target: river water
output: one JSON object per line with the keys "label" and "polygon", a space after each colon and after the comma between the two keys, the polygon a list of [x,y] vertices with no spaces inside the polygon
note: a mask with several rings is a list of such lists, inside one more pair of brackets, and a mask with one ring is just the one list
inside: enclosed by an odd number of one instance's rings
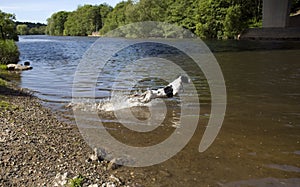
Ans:
{"label": "river water", "polygon": [[[214,143],[203,153],[198,152],[198,147],[209,119],[211,107],[211,98],[208,84],[203,73],[193,73],[195,66],[184,65],[186,71],[193,72],[190,76],[197,90],[202,91],[199,95],[201,106],[200,119],[195,132],[188,144],[175,156],[160,164],[148,167],[136,168],[135,172],[139,173],[145,177],[143,182],[150,186],[300,186],[300,62],[300,42],[292,42],[268,41],[263,42],[255,41],[229,41],[225,42],[215,41],[205,42],[213,52],[223,73],[226,85],[227,95],[227,108],[223,125]],[[62,120],[72,123],[74,118],[71,108],[73,79],[79,63],[86,52],[98,38],[80,37],[21,36],[18,44],[21,55],[21,61],[29,60],[34,70],[22,72],[19,86],[32,90],[35,95],[43,100],[43,104],[58,114]],[[111,111],[104,111],[92,105],[87,98],[78,108],[90,113],[88,109],[95,108],[106,129],[112,129],[110,133],[121,141],[131,145],[139,147],[152,145],[167,139],[178,127],[178,116],[181,112],[178,97],[166,100],[167,113],[165,120],[159,128],[147,134],[133,132],[121,126]],[[122,61],[134,61],[139,58],[144,58],[149,45],[137,45],[132,48],[121,51],[110,60],[110,66],[98,77],[95,96],[98,104],[108,103],[113,90],[112,84],[123,67]],[[144,63],[145,65],[136,72],[130,72],[142,77],[148,77],[158,70],[168,77],[175,77],[170,72],[181,73],[174,70],[170,71],[163,63],[158,64]],[[129,91],[137,93],[139,89],[156,88],[167,83],[153,78],[148,78]],[[151,116],[147,106],[131,107],[134,115],[144,120]],[[87,87],[83,87],[81,91],[83,95],[91,90]],[[126,84],[120,84],[118,90],[126,90]],[[102,39],[103,43],[110,42],[110,39]],[[87,123],[93,122],[97,119],[88,119]],[[149,46],[156,49],[160,46]],[[114,45],[119,45],[117,39]],[[136,180],[143,180],[142,176]],[[183,95],[189,93],[184,91]],[[190,110],[194,110],[193,105]]]}

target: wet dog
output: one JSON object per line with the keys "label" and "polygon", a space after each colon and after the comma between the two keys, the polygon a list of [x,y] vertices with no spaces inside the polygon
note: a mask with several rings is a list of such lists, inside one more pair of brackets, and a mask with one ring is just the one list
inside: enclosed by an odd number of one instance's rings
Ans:
{"label": "wet dog", "polygon": [[190,83],[190,79],[188,77],[184,76],[179,76],[179,77],[169,84],[163,88],[162,88],[155,90],[148,90],[143,93],[139,95],[137,94],[130,97],[132,98],[136,98],[137,100],[138,101],[142,103],[147,103],[154,99],[159,98],[170,98],[178,94],[181,89],[183,89],[183,87],[182,83]]}

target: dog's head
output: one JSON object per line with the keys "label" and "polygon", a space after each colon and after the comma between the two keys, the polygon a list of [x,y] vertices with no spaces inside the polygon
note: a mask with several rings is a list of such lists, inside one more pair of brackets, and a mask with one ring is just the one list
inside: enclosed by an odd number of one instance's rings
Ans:
{"label": "dog's head", "polygon": [[185,83],[190,83],[191,81],[187,76],[181,75],[182,76],[178,76],[180,77],[182,82]]}

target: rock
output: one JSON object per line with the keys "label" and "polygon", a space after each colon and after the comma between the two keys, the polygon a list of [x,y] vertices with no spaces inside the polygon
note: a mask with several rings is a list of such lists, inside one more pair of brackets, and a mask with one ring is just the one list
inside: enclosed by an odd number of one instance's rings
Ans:
{"label": "rock", "polygon": [[30,66],[30,62],[29,61],[25,61],[27,62],[24,62],[24,66]]}
{"label": "rock", "polygon": [[98,159],[98,155],[97,148],[94,148],[94,153],[89,155],[89,161],[97,161]]}
{"label": "rock", "polygon": [[169,171],[165,170],[161,170],[159,171],[160,175],[161,175],[165,177],[171,177],[172,175]]}
{"label": "rock", "polygon": [[112,182],[105,182],[107,183],[103,183],[101,187],[116,187],[116,185]]}
{"label": "rock", "polygon": [[67,177],[68,173],[67,172],[62,175],[59,173],[57,174],[53,182],[53,186],[56,187],[62,187],[66,185],[67,183]]}
{"label": "rock", "polygon": [[118,168],[119,167],[121,167],[116,163],[117,161],[117,159],[115,158],[113,159],[109,162],[109,163],[107,167],[107,170],[114,170]]}
{"label": "rock", "polygon": [[92,149],[94,150],[94,153],[89,155],[89,157],[88,161],[96,161],[100,162],[103,161],[107,154],[106,150],[101,148],[97,149],[97,148]]}
{"label": "rock", "polygon": [[87,187],[98,187],[98,184],[92,184]]}
{"label": "rock", "polygon": [[118,183],[121,184],[120,179],[119,179],[113,175],[110,175],[109,179],[113,180]]}
{"label": "rock", "polygon": [[24,66],[20,64],[8,64],[7,67],[8,70],[16,70],[19,71],[30,70],[33,68],[31,66],[25,65]]}

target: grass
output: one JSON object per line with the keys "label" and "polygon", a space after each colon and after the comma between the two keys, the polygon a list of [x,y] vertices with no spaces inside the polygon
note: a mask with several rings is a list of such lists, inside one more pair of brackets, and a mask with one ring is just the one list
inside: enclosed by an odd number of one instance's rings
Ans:
{"label": "grass", "polygon": [[20,53],[19,54],[18,48],[16,44],[13,40],[0,40],[0,64],[2,64],[17,63],[19,61],[19,57]]}
{"label": "grass", "polygon": [[3,64],[0,64],[0,70],[7,70],[7,66]]}
{"label": "grass", "polygon": [[82,187],[84,179],[85,178],[81,175],[78,176],[72,179],[70,179],[69,183],[69,187]]}
{"label": "grass", "polygon": [[17,107],[13,105],[8,102],[1,100],[0,101],[0,110],[15,110]]}
{"label": "grass", "polygon": [[0,86],[7,86],[7,82],[4,80],[0,78]]}

